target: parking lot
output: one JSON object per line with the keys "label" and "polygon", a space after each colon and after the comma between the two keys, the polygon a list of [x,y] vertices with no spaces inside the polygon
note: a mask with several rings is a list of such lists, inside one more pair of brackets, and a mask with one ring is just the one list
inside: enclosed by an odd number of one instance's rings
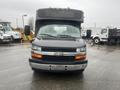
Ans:
{"label": "parking lot", "polygon": [[0,90],[120,90],[120,70],[119,72],[120,64],[120,46],[118,45],[109,46],[107,45],[98,45],[92,46],[89,44],[87,44],[87,50],[88,54],[87,57],[89,61],[88,66],[83,74],[69,73],[42,73],[44,72],[35,73],[32,71],[29,65],[28,59],[30,55],[30,44],[28,43],[23,44],[17,43],[18,44],[13,44],[7,45],[9,44],[4,44],[0,45]]}

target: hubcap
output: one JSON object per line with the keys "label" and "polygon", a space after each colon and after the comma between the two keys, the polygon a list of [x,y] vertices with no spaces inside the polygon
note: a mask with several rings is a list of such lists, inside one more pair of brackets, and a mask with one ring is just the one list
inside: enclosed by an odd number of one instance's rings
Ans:
{"label": "hubcap", "polygon": [[97,39],[95,39],[95,43],[99,43],[99,40]]}

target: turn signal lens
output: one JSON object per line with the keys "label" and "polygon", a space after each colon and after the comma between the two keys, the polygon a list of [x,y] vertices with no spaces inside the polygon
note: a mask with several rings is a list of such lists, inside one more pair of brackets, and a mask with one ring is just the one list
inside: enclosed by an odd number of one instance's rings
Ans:
{"label": "turn signal lens", "polygon": [[31,57],[32,55],[32,58],[36,58],[40,59],[44,56],[40,55],[42,54],[32,53]]}
{"label": "turn signal lens", "polygon": [[86,58],[86,54],[83,55],[79,54],[81,55],[77,55],[75,56],[75,60],[78,60],[76,61],[81,60],[85,60]]}

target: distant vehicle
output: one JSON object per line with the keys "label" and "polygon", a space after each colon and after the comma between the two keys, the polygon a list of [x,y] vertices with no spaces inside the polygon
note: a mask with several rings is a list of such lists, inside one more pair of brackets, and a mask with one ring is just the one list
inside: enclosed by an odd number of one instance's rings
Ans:
{"label": "distant vehicle", "polygon": [[4,30],[3,28],[5,34],[7,34],[11,36],[12,37],[12,41],[17,40],[21,40],[21,34],[19,32],[15,31],[13,31],[11,27],[9,22],[0,22],[1,25],[3,25]]}
{"label": "distant vehicle", "polygon": [[10,35],[4,33],[4,29],[2,25],[0,25],[0,43],[9,43],[13,40],[12,39]]}
{"label": "distant vehicle", "polygon": [[[83,72],[87,66],[88,61],[86,58],[86,45],[84,41],[81,37],[81,22],[82,24],[84,20],[83,12],[79,10],[69,9],[62,9],[48,8],[46,9],[40,9],[37,11],[35,29],[35,38],[33,42],[32,43],[32,47],[31,56],[29,60],[30,65],[32,69],[36,71],[37,70],[58,71],[79,71]],[[28,33],[28,30],[27,31]]]}
{"label": "distant vehicle", "polygon": [[[86,32],[85,36],[86,34],[86,38],[88,36],[93,39],[93,40],[95,44],[99,44],[101,42],[111,42],[118,43],[116,42],[120,40],[120,29],[114,28],[90,28],[85,30],[84,29],[84,34]],[[89,36],[87,32],[87,30],[90,30],[91,31],[91,35]]]}
{"label": "distant vehicle", "polygon": [[83,39],[91,39],[92,31],[93,30],[87,29],[82,29],[81,31],[81,35]]}

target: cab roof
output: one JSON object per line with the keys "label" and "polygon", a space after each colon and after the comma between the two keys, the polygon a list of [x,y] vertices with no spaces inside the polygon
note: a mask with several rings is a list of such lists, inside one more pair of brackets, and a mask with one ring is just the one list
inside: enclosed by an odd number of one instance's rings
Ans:
{"label": "cab roof", "polygon": [[54,8],[46,8],[44,9],[38,9],[37,12],[36,16],[36,20],[63,20],[72,21],[76,21],[82,23],[84,22],[84,17],[83,13],[84,15],[83,11],[79,10],[72,9],[66,8],[68,9]]}

